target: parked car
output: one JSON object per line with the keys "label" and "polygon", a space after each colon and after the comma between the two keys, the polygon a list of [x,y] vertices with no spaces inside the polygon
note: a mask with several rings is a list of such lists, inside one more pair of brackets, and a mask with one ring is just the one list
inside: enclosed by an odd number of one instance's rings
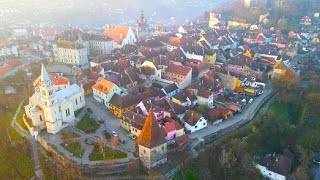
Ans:
{"label": "parked car", "polygon": [[93,113],[92,109],[91,108],[87,108],[87,110],[89,113]]}
{"label": "parked car", "polygon": [[117,133],[114,131],[111,132],[111,133],[114,137],[118,137]]}
{"label": "parked car", "polygon": [[250,105],[253,101],[253,100],[252,97],[248,102]]}
{"label": "parked car", "polygon": [[129,134],[129,138],[133,140],[137,139],[136,138],[136,136],[132,134]]}

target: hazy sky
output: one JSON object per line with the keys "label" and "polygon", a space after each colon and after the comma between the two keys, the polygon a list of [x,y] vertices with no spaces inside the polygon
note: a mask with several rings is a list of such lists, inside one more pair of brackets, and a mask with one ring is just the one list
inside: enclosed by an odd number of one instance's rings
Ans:
{"label": "hazy sky", "polygon": [[[178,19],[191,19],[201,14],[212,7],[212,0],[0,0],[0,21],[2,15],[4,21],[12,19],[14,21],[29,21],[39,23],[46,21],[49,22],[76,23],[91,24],[109,22],[120,22],[134,20],[139,16],[141,10],[144,10],[146,17],[155,19],[160,18],[166,18],[175,17]],[[223,2],[225,0],[215,0],[215,3]]]}

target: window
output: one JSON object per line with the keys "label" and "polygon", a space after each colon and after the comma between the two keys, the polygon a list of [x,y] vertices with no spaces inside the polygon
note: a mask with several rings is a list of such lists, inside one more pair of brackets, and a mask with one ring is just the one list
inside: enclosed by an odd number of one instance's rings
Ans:
{"label": "window", "polygon": [[204,127],[206,124],[207,123],[203,123]]}
{"label": "window", "polygon": [[197,125],[195,127],[197,130]]}
{"label": "window", "polygon": [[76,105],[78,105],[78,102],[76,98]]}

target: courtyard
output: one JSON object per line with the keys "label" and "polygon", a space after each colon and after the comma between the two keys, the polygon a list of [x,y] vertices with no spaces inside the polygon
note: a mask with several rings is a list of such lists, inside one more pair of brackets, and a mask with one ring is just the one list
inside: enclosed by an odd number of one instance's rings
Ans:
{"label": "courtyard", "polygon": [[[82,164],[87,164],[106,163],[115,161],[120,162],[126,162],[133,158],[135,158],[133,154],[135,151],[135,142],[129,138],[129,132],[127,132],[121,128],[119,119],[112,114],[101,104],[94,100],[92,96],[85,96],[86,106],[77,114],[76,123],[74,123],[65,128],[56,135],[46,133],[45,130],[39,133],[43,138],[47,140],[49,144],[53,145],[58,151],[62,153],[68,158]],[[113,130],[119,136],[115,137],[110,134]],[[89,107],[91,111],[87,111]]]}

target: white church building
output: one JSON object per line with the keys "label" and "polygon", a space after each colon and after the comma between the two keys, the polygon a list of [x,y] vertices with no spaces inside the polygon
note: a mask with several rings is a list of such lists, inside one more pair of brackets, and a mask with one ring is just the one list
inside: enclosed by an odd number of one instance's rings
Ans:
{"label": "white church building", "polygon": [[37,130],[47,129],[48,133],[56,134],[75,120],[75,111],[76,111],[85,106],[84,92],[83,89],[76,84],[68,85],[63,88],[56,88],[54,84],[48,74],[43,64],[42,66],[40,78],[39,87],[35,88],[35,93],[31,96],[29,100],[29,104],[25,107],[26,117],[30,119],[32,124],[29,125]]}

